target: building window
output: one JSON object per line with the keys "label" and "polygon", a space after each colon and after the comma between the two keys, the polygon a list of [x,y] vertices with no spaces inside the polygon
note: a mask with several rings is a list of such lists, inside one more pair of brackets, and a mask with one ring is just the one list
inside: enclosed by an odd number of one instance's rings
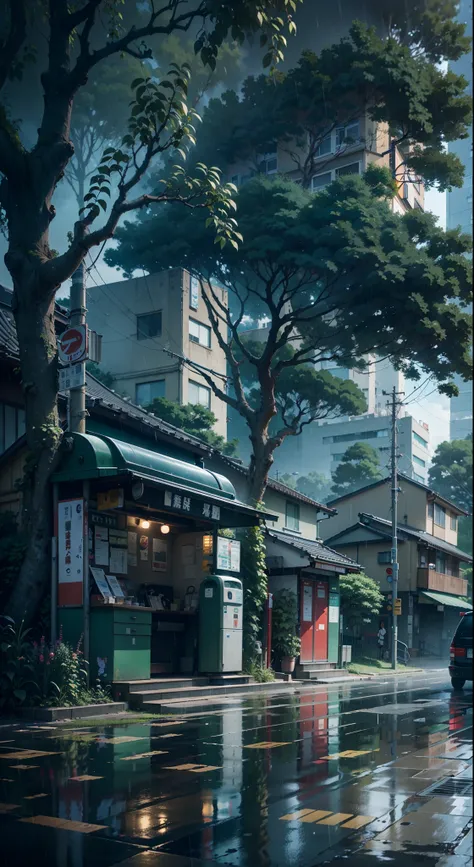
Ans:
{"label": "building window", "polygon": [[340,148],[345,144],[349,146],[356,143],[360,140],[360,131],[359,120],[342,127],[336,128],[336,148]]}
{"label": "building window", "polygon": [[312,179],[312,191],[317,191],[322,189],[328,185],[332,182],[332,172],[326,172],[315,176]]}
{"label": "building window", "polygon": [[157,398],[165,398],[165,379],[142,383],[137,383],[135,388],[136,394],[136,403],[141,406],[148,406]]}
{"label": "building window", "polygon": [[366,431],[361,431],[357,433],[352,433],[323,437],[323,443],[331,443],[355,441],[364,439],[383,438],[389,436],[389,429],[378,429],[380,430]]}
{"label": "building window", "polygon": [[415,472],[413,472],[413,476],[414,480],[420,482],[420,483],[424,483],[425,480],[424,477]]}
{"label": "building window", "polygon": [[138,315],[137,317],[137,339],[147,339],[161,336],[162,332],[162,311],[155,311],[150,313]]}
{"label": "building window", "polygon": [[427,441],[418,434],[415,432],[413,432],[413,437],[414,441],[421,445],[426,449],[428,449],[428,441]]}
{"label": "building window", "polygon": [[286,503],[286,520],[285,524],[286,528],[295,531],[299,531],[299,525],[300,511],[299,504],[292,503],[288,501]]}
{"label": "building window", "polygon": [[211,344],[211,328],[191,318],[189,320],[189,337],[191,341],[207,348],[210,348]]}
{"label": "building window", "polygon": [[348,175],[360,175],[360,166],[359,162],[354,162],[356,163],[349,164],[336,169],[335,174],[337,178]]}
{"label": "building window", "polygon": [[440,552],[436,552],[436,571],[445,575],[446,571],[446,559],[444,554]]}
{"label": "building window", "polygon": [[272,174],[277,172],[278,165],[276,152],[273,152],[264,154],[260,159],[258,164],[259,172],[266,174]]}
{"label": "building window", "polygon": [[391,551],[380,551],[377,555],[377,560],[379,564],[390,564],[391,562]]}
{"label": "building window", "polygon": [[319,145],[316,149],[316,157],[327,155],[332,152],[332,137],[330,133],[322,139]]}
{"label": "building window", "polygon": [[426,461],[422,459],[415,455],[413,455],[413,462],[417,464],[422,467],[426,467]]}
{"label": "building window", "polygon": [[451,513],[450,518],[450,529],[454,531],[457,531],[458,527],[458,517],[455,515]]}
{"label": "building window", "polygon": [[209,409],[211,404],[211,390],[205,386],[191,380],[188,382],[188,403],[196,405],[198,404],[204,406]]}
{"label": "building window", "polygon": [[25,413],[24,409],[7,404],[0,403],[0,454],[4,452],[20,438],[25,432]]}
{"label": "building window", "polygon": [[435,524],[445,529],[446,523],[446,512],[445,508],[435,503],[434,506],[434,520]]}
{"label": "building window", "polygon": [[431,519],[435,518],[434,517],[434,504],[433,502],[429,502],[428,505],[428,517]]}

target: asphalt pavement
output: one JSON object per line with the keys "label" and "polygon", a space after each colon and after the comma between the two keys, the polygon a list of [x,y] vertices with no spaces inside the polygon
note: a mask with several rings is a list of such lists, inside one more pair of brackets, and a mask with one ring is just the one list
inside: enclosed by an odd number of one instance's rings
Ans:
{"label": "asphalt pavement", "polygon": [[113,867],[231,867],[314,867],[321,864],[373,867],[382,862],[398,867],[463,867],[472,861],[472,689],[453,693],[445,670],[395,677],[390,675],[368,682],[290,688],[283,692],[227,702],[221,708],[120,726],[101,720],[76,729],[59,725],[0,725],[0,867]]}

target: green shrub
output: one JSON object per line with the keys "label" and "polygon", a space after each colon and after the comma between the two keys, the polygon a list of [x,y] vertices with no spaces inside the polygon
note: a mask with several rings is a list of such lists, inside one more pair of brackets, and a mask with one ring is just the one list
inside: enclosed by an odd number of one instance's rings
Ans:
{"label": "green shrub", "polygon": [[283,589],[275,593],[273,600],[272,629],[272,643],[275,653],[280,659],[283,657],[295,657],[299,655],[300,651],[300,638],[296,635],[297,619],[297,598],[295,593],[288,589]]}

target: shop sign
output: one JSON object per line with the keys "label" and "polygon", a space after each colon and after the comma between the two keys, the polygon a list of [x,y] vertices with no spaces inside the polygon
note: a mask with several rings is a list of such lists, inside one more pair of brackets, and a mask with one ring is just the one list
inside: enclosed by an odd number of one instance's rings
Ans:
{"label": "shop sign", "polygon": [[198,310],[199,304],[199,290],[200,286],[198,277],[191,276],[190,287],[190,308],[194,310]]}
{"label": "shop sign", "polygon": [[218,536],[217,539],[217,569],[223,571],[240,572],[240,542],[238,541]]}
{"label": "shop sign", "polygon": [[112,516],[100,514],[96,512],[89,512],[89,519],[91,524],[102,527],[117,528],[118,521],[116,516]]}
{"label": "shop sign", "polygon": [[83,555],[84,533],[84,499],[75,499],[74,500],[60,501],[58,505],[58,584],[66,583],[83,582]]}
{"label": "shop sign", "polygon": [[220,507],[209,503],[203,503],[192,498],[186,495],[169,491],[164,491],[164,506],[178,512],[191,515],[194,517],[201,517],[217,521],[220,521]]}

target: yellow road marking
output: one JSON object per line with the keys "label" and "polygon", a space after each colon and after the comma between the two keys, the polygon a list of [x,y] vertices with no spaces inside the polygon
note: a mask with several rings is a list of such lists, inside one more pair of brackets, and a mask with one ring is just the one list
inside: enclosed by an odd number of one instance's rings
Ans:
{"label": "yellow road marking", "polygon": [[133,756],[122,757],[121,761],[131,761],[158,755],[168,754],[169,751],[157,750],[155,751],[151,751],[140,754],[132,755]]}
{"label": "yellow road marking", "polygon": [[180,733],[167,733],[169,734],[165,734],[158,737],[161,739],[166,739],[180,737],[183,735]]}
{"label": "yellow road marking", "polygon": [[343,828],[358,829],[374,821],[374,817],[359,815],[342,825]]}
{"label": "yellow road marking", "polygon": [[333,760],[341,758],[355,758],[360,756],[369,754],[372,752],[377,752],[380,750],[378,748],[373,750],[362,750],[364,751],[349,750],[334,754],[321,757],[323,761],[324,760]]}
{"label": "yellow road marking", "polygon": [[23,751],[12,752],[4,754],[0,754],[0,758],[5,759],[28,759],[46,756],[59,755],[62,753],[58,752],[49,752],[30,750],[21,750]]}
{"label": "yellow road marking", "polygon": [[259,749],[257,748],[267,749],[284,746],[289,744],[291,742],[260,742],[260,743],[245,745],[243,746],[246,748]]}
{"label": "yellow road marking", "polygon": [[14,780],[9,778],[0,778],[0,782],[14,782]]}
{"label": "yellow road marking", "polygon": [[19,821],[21,822],[45,826],[87,834],[103,829],[105,826],[93,824],[47,816],[38,815],[33,817],[20,819]]}
{"label": "yellow road marking", "polygon": [[301,818],[301,821],[307,823],[312,823],[321,820],[326,817],[331,815],[331,811],[318,810],[314,811]]}
{"label": "yellow road marking", "polygon": [[39,794],[27,796],[25,796],[24,800],[31,800],[39,798],[47,797],[47,793],[39,793]]}
{"label": "yellow road marking", "polygon": [[333,826],[341,823],[352,818],[354,814],[335,813],[326,818],[322,819],[318,824],[328,825]]}
{"label": "yellow road marking", "polygon": [[174,727],[178,725],[182,725],[187,721],[185,720],[180,720],[174,721],[172,720],[168,722],[156,723],[151,723],[149,724],[153,727]]}
{"label": "yellow road marking", "polygon": [[5,813],[9,811],[14,810],[19,808],[19,805],[3,803],[0,803],[0,813]]}
{"label": "yellow road marking", "polygon": [[122,736],[116,736],[118,737],[106,738],[98,738],[102,743],[113,744],[129,743],[141,740],[148,739],[144,737]]}
{"label": "yellow road marking", "polygon": [[301,817],[305,815],[313,812],[313,810],[307,808],[305,809],[301,809],[293,813],[290,813],[280,817],[280,820],[291,821],[300,819]]}
{"label": "yellow road marking", "polygon": [[87,775],[83,775],[72,777],[70,777],[69,780],[74,781],[83,782],[88,781],[92,781],[102,779],[104,778],[101,776],[88,775],[86,774]]}
{"label": "yellow road marking", "polygon": [[36,765],[34,765],[16,764],[18,765],[8,766],[12,769],[18,769],[22,770],[33,769],[40,767]]}

